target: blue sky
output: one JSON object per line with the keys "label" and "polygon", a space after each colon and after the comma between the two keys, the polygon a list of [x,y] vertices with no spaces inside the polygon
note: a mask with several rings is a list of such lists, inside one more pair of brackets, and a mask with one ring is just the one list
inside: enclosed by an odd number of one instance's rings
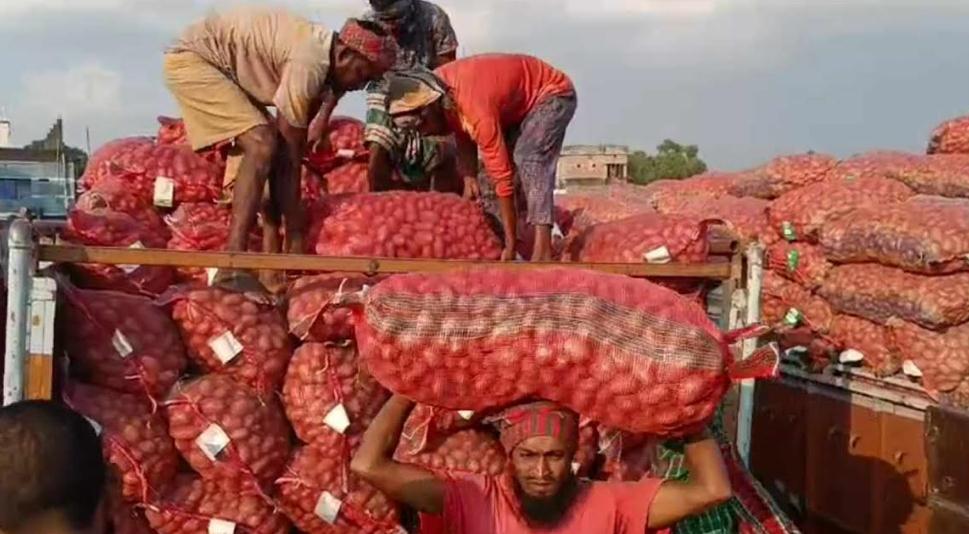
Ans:
{"label": "blue sky", "polygon": [[[842,156],[877,148],[921,151],[933,126],[944,118],[969,112],[969,0],[501,0],[443,0],[439,3],[451,13],[465,55],[493,51],[525,52],[542,57],[570,73],[578,88],[580,105],[568,139],[574,143],[618,143],[651,148],[667,137],[700,145],[703,157],[715,168],[736,169],[753,166],[775,155],[812,149]],[[233,1],[153,0],[0,0],[0,105],[14,124],[14,141],[20,145],[43,135],[57,114],[64,116],[69,142],[83,147],[85,127],[90,129],[93,146],[119,136],[152,133],[155,115],[178,113],[160,79],[161,52],[180,29],[211,9],[238,3]],[[365,8],[365,0],[289,0],[281,3],[333,27]],[[347,114],[362,116],[363,98],[354,94],[340,108]]]}

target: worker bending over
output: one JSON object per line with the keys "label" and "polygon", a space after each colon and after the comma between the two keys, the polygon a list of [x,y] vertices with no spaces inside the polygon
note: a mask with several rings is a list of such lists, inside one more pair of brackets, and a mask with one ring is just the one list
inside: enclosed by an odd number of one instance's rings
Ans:
{"label": "worker bending over", "polygon": [[[435,84],[414,76],[394,76],[390,89],[390,112],[398,125],[413,127],[426,135],[456,134],[458,169],[464,179],[466,197],[480,197],[491,214],[500,216],[504,240],[503,260],[514,259],[519,212],[527,211],[527,222],[535,227],[534,261],[552,260],[551,235],[553,225],[555,170],[567,128],[575,113],[577,102],[575,90],[571,81],[565,74],[537,58],[525,55],[487,54],[457,60],[434,70],[441,83]],[[483,158],[483,173],[478,170],[478,152]]]}
{"label": "worker bending over", "polygon": [[393,457],[404,424],[414,404],[404,397],[394,396],[387,402],[366,432],[361,446],[351,463],[352,471],[392,498],[425,513],[442,514],[446,532],[467,534],[588,533],[644,534],[667,527],[686,517],[699,513],[731,497],[731,489],[722,457],[715,441],[705,437],[688,440],[684,453],[691,469],[691,479],[682,482],[645,479],[639,482],[595,482],[577,479],[572,470],[572,462],[578,446],[578,419],[575,413],[547,402],[527,404],[506,410],[496,421],[501,430],[500,440],[508,455],[510,470],[501,476],[461,475],[450,478],[440,478],[420,467],[395,461]]}
{"label": "worker bending over", "polygon": [[365,140],[370,151],[369,179],[373,190],[381,190],[406,188],[443,190],[461,193],[461,183],[456,171],[453,136],[421,136],[416,130],[397,128],[388,113],[388,90],[390,74],[394,72],[412,72],[416,75],[439,67],[455,60],[458,44],[456,33],[446,12],[436,4],[422,0],[370,0],[371,10],[363,18],[379,23],[395,37],[399,49],[397,61],[392,70],[382,79],[368,86]]}
{"label": "worker bending over", "polygon": [[0,408],[0,526],[0,534],[100,534],[106,530],[102,502],[106,473],[100,439],[92,426],[85,418],[62,405],[47,401],[27,401]]}
{"label": "worker bending over", "polygon": [[[266,252],[279,252],[279,219],[285,222],[288,252],[303,253],[304,216],[300,200],[300,169],[306,143],[308,125],[326,100],[331,107],[344,92],[363,88],[367,82],[380,78],[397,58],[395,40],[374,23],[349,19],[338,34],[284,10],[261,8],[240,8],[220,14],[214,14],[188,28],[164,56],[165,81],[181,107],[189,140],[195,151],[232,139],[242,155],[234,185],[232,221],[226,248],[231,251],[244,251],[257,216],[268,177],[270,202],[265,213]],[[277,109],[273,119],[267,110],[268,105]]]}

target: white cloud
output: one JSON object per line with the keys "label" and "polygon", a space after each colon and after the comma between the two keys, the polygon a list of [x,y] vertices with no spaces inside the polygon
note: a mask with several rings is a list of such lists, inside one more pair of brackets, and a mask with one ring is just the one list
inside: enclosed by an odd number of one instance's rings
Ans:
{"label": "white cloud", "polygon": [[87,61],[66,70],[50,70],[27,74],[23,76],[24,102],[27,106],[41,111],[60,110],[69,110],[79,115],[110,112],[121,107],[122,85],[122,77],[120,73],[107,67],[96,61]]}

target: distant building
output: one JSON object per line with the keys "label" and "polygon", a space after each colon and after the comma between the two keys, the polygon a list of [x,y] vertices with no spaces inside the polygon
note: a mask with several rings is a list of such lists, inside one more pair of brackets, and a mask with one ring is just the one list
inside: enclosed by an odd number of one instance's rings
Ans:
{"label": "distant building", "polygon": [[[0,217],[18,213],[23,208],[27,208],[41,218],[50,219],[63,219],[75,199],[77,179],[86,162],[86,156],[81,152],[66,146],[63,141],[63,123],[59,118],[49,131],[46,137],[23,148],[0,147]],[[6,132],[10,131],[10,121],[1,121],[6,123]],[[4,130],[0,123],[0,137]]]}
{"label": "distant building", "polygon": [[624,182],[628,180],[628,170],[629,150],[627,146],[613,145],[574,145],[563,148],[557,167],[557,184],[559,188],[601,186],[618,182]]}

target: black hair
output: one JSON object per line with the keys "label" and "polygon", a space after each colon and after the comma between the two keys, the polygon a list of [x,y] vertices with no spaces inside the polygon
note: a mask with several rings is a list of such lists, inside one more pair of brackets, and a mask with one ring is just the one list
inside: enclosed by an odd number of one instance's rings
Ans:
{"label": "black hair", "polygon": [[92,426],[84,417],[64,406],[50,401],[27,401],[0,408],[0,520],[0,529],[9,532],[19,530],[44,513],[60,513],[70,528],[83,529],[90,527],[100,504],[105,483],[106,469],[102,454],[100,439]]}

